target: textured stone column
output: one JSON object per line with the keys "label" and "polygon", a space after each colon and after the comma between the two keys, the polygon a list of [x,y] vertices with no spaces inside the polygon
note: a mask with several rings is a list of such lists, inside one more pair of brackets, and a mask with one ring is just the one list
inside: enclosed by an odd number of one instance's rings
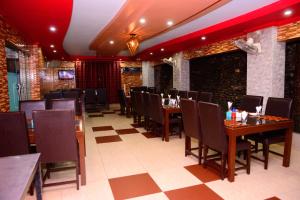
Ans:
{"label": "textured stone column", "polygon": [[260,40],[262,51],[260,54],[252,55],[248,53],[247,56],[247,95],[259,95],[264,97],[263,111],[265,110],[266,104],[268,97],[284,97],[284,88],[285,66],[285,43],[277,41],[277,27],[271,27],[266,29],[261,30]]}
{"label": "textured stone column", "polygon": [[181,53],[176,53],[173,57],[173,58],[176,62],[176,64],[177,65],[173,66],[173,87],[179,90],[189,90],[190,88],[190,70],[189,61],[184,59],[183,56],[183,52],[179,52]]}
{"label": "textured stone column", "polygon": [[142,76],[143,86],[154,87],[154,69],[153,62],[149,61],[143,61],[142,64]]}

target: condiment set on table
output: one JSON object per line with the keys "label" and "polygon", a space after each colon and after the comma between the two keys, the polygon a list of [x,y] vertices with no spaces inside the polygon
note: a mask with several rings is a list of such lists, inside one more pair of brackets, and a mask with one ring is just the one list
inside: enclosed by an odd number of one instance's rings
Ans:
{"label": "condiment set on table", "polygon": [[180,96],[177,95],[176,99],[172,99],[170,94],[169,96],[168,94],[168,98],[167,99],[162,97],[165,95],[162,93],[161,92],[162,104],[163,105],[167,105],[173,107],[179,107],[180,101]]}
{"label": "condiment set on table", "polygon": [[262,106],[256,106],[256,113],[249,113],[245,111],[240,111],[234,108],[232,108],[232,102],[228,101],[230,102],[227,102],[228,106],[228,111],[226,113],[226,120],[230,120],[241,121],[242,123],[246,123],[247,121],[248,114],[252,116],[257,116],[261,115]]}

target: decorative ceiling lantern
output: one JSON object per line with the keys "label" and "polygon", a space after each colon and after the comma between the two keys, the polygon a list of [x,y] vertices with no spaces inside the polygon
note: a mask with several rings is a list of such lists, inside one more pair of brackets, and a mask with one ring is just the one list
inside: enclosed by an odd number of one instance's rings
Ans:
{"label": "decorative ceiling lantern", "polygon": [[135,55],[136,51],[137,50],[139,46],[139,42],[137,38],[136,39],[136,34],[130,34],[130,38],[131,37],[129,41],[127,42],[127,46],[130,52],[130,53],[132,56]]}

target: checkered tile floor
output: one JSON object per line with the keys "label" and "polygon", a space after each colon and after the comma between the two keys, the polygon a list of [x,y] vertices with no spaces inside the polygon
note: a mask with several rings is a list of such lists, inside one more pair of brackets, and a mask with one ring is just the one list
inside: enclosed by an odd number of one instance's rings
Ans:
{"label": "checkered tile floor", "polygon": [[[235,183],[229,183],[226,179],[222,181],[218,175],[210,168],[205,169],[198,163],[197,159],[191,156],[184,157],[184,140],[174,136],[170,138],[170,142],[164,142],[155,133],[147,132],[142,127],[132,124],[133,120],[120,115],[118,111],[110,111],[87,114],[85,126],[86,138],[86,158],[87,186],[82,186],[78,192],[73,184],[47,188],[43,190],[43,199],[65,200],[70,199],[85,199],[89,200],[98,199],[104,200],[123,199],[150,200],[161,200],[168,199],[175,200],[214,199],[246,200],[267,199],[299,199],[300,193],[300,150],[293,149],[291,165],[289,168],[282,167],[282,159],[276,156],[270,155],[270,165],[268,170],[263,170],[263,164],[255,160],[251,159],[251,174],[247,175],[244,170],[238,171]],[[60,172],[50,178],[63,180],[73,176],[75,174]],[[100,115],[104,117],[92,117],[88,115]],[[36,199],[27,195],[26,199]],[[197,142],[193,141],[195,147]]]}

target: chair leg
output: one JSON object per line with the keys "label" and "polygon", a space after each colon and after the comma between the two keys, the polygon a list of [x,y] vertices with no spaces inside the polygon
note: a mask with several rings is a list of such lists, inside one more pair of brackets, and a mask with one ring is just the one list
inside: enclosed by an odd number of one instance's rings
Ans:
{"label": "chair leg", "polygon": [[185,136],[185,156],[189,155],[188,151],[192,150],[191,149],[191,140],[189,136]]}
{"label": "chair leg", "polygon": [[77,161],[76,163],[76,182],[77,190],[79,190],[79,165]]}
{"label": "chair leg", "polygon": [[264,154],[264,169],[267,169],[268,167],[269,152],[269,144],[268,140],[266,140],[263,142]]}
{"label": "chair leg", "polygon": [[256,140],[254,145],[255,153],[259,152],[258,151],[258,142]]}
{"label": "chair leg", "polygon": [[251,155],[251,147],[249,147],[247,151],[246,166],[247,164],[247,174],[250,174],[250,169]]}
{"label": "chair leg", "polygon": [[205,144],[203,151],[204,151],[203,154],[203,167],[206,168],[207,166],[206,167],[207,157],[208,152],[208,148]]}
{"label": "chair leg", "polygon": [[225,177],[226,167],[226,154],[222,152],[221,157],[221,178],[223,181]]}
{"label": "chair leg", "polygon": [[199,159],[198,157],[199,162],[198,160],[199,163],[197,164],[201,165],[202,155],[202,143],[199,139],[198,141],[199,149],[198,148],[198,153]]}

